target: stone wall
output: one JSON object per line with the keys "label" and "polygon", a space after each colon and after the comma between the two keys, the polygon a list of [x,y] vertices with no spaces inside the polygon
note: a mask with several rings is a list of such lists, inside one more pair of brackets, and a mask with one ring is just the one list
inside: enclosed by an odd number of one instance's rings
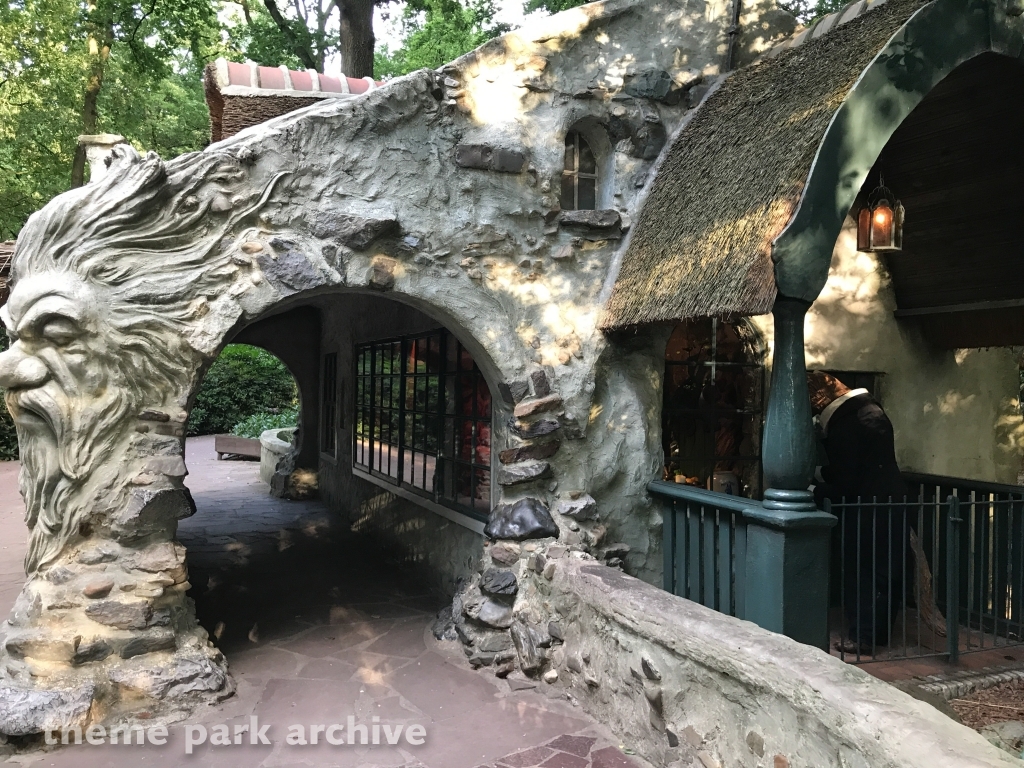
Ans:
{"label": "stone wall", "polygon": [[525,556],[510,568],[520,576],[511,632],[546,647],[533,648],[540,660],[532,672],[609,726],[627,744],[656,766],[719,768],[798,768],[935,768],[939,766],[1015,766],[1020,762],[988,743],[982,736],[927,705],[826,653],[676,597],[561,547],[547,547],[542,573],[537,573],[538,552]]}
{"label": "stone wall", "polygon": [[[880,399],[895,428],[897,459],[904,470],[1015,484],[1024,458],[1024,420],[1019,409],[1019,350],[1004,348],[945,350],[932,348],[912,325],[897,321],[893,315],[896,305],[892,283],[882,256],[857,252],[855,225],[849,218],[836,245],[827,283],[808,314],[806,324],[806,360],[809,368],[880,372]],[[771,316],[754,319],[769,339],[773,336]]]}

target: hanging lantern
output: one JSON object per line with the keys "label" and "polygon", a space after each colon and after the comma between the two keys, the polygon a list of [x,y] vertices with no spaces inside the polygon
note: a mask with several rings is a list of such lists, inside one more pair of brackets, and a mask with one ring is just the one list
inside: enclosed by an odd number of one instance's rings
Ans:
{"label": "hanging lantern", "polygon": [[869,195],[867,203],[858,215],[857,239],[857,250],[863,252],[877,252],[898,251],[902,250],[903,227],[905,211],[902,205],[889,188],[885,186],[884,181]]}

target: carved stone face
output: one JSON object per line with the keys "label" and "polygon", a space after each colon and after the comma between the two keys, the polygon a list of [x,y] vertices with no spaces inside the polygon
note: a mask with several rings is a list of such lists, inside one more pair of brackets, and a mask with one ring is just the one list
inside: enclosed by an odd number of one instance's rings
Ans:
{"label": "carved stone face", "polygon": [[7,390],[5,400],[18,429],[22,458],[21,490],[26,502],[26,522],[30,529],[30,545],[25,567],[29,573],[50,562],[79,531],[95,489],[98,468],[118,455],[113,450],[128,429],[124,419],[135,399],[123,373],[131,361],[118,354],[116,339],[104,319],[104,299],[72,272],[39,273],[18,282],[0,315],[12,343],[10,349],[0,354],[0,385]]}

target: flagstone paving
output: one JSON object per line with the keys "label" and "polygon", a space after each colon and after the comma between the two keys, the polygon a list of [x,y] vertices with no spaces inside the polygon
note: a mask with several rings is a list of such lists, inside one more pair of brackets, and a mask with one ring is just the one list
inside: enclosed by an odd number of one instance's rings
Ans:
{"label": "flagstone paving", "polygon": [[[256,462],[216,461],[211,438],[195,438],[187,443],[188,482],[199,511],[179,526],[179,537],[188,549],[190,577],[200,619],[227,656],[238,692],[217,706],[195,713],[189,723],[202,724],[212,736],[215,725],[248,727],[255,716],[271,744],[201,745],[185,755],[185,724],[173,725],[166,745],[73,746],[14,756],[15,761],[43,766],[215,766],[219,768],[295,766],[446,768],[638,768],[645,764],[601,726],[543,682],[496,679],[491,672],[471,670],[459,645],[435,641],[430,631],[431,620],[444,601],[429,591],[419,576],[351,534],[318,502],[292,502],[271,498],[259,480]],[[14,463],[0,463],[0,616],[8,612],[23,579],[21,567],[25,537]],[[347,724],[350,715],[359,724],[398,727],[422,726],[426,733],[423,745],[387,744],[383,730],[379,745],[330,745],[320,732],[317,744],[287,744],[290,725],[314,725]]]}

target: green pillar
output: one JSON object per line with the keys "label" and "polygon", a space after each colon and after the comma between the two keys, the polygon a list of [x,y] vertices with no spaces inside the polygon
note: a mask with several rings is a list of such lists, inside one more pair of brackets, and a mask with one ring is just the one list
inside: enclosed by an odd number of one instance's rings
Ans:
{"label": "green pillar", "polygon": [[806,380],[803,325],[809,302],[780,296],[774,305],[775,341],[771,381],[765,422],[762,455],[766,491],[761,505],[744,511],[748,520],[745,618],[765,628],[821,648],[828,648],[829,536],[836,517],[818,510],[808,487],[812,482],[815,465],[814,433]]}

